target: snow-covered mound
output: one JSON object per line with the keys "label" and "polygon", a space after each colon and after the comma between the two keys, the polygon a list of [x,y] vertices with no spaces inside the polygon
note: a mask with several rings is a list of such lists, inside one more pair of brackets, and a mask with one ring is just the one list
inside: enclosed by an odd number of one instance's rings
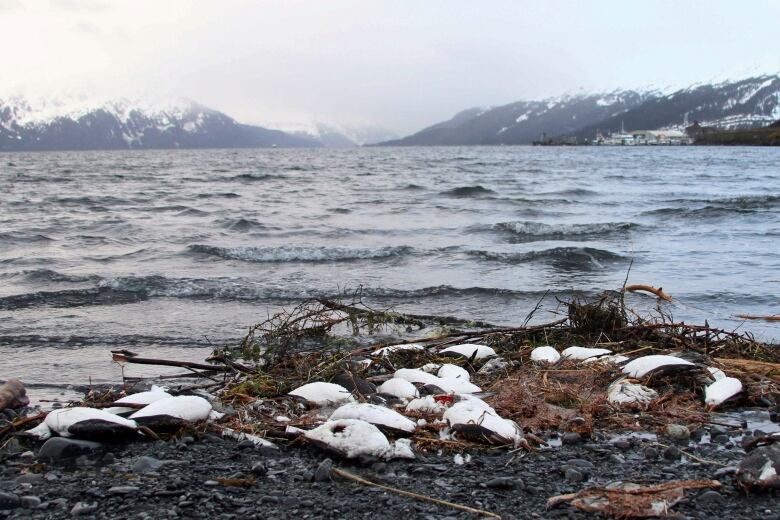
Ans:
{"label": "snow-covered mound", "polygon": [[[141,392],[123,397],[114,402],[114,405],[147,405],[164,398],[173,397],[161,386],[153,385],[149,391]],[[121,406],[113,406],[104,410],[110,413],[119,414],[129,413],[137,409],[133,407]]]}
{"label": "snow-covered mound", "polygon": [[650,355],[637,358],[626,364],[623,368],[623,372],[629,376],[639,378],[657,370],[675,367],[696,367],[693,363],[675,356],[665,355]]}
{"label": "snow-covered mound", "polygon": [[399,369],[394,373],[394,377],[407,380],[411,383],[417,383],[425,385],[433,385],[445,392],[450,393],[472,393],[482,391],[479,387],[466,380],[459,378],[443,378],[418,369]]}
{"label": "snow-covered mound", "polygon": [[731,377],[725,377],[717,380],[705,388],[705,404],[712,407],[716,407],[721,405],[725,402],[739,395],[743,390],[743,385],[739,379]]}
{"label": "snow-covered mound", "polygon": [[196,396],[176,396],[155,401],[130,416],[134,420],[153,429],[177,429],[185,424],[198,422],[208,419],[213,407],[206,399]]}
{"label": "snow-covered mound", "polygon": [[393,443],[389,442],[386,436],[375,426],[365,421],[356,419],[342,419],[338,420],[330,420],[316,428],[305,432],[303,437],[323,448],[336,453],[346,458],[353,458],[364,456],[388,459],[397,458],[415,458],[414,454],[411,449],[411,443],[406,439],[401,439]]}
{"label": "snow-covered mound", "polygon": [[350,419],[359,419],[370,423],[381,428],[386,428],[394,433],[398,432],[411,433],[414,431],[416,424],[412,421],[395,411],[385,407],[372,404],[362,403],[348,403],[335,410],[330,416],[329,420]]}
{"label": "snow-covered mound", "polygon": [[552,364],[558,362],[561,356],[556,349],[551,346],[541,346],[533,349],[530,356],[532,361],[537,362],[544,362]]}
{"label": "snow-covered mound", "polygon": [[403,400],[408,400],[413,399],[419,396],[419,393],[414,385],[405,379],[394,377],[381,384],[377,389],[378,392],[391,395]]}
{"label": "snow-covered mound", "polygon": [[607,355],[612,353],[610,350],[601,348],[593,348],[574,346],[572,346],[565,349],[561,352],[561,356],[568,359],[584,361],[585,360],[599,356]]}
{"label": "snow-covered mound", "polygon": [[28,431],[29,434],[42,440],[50,437],[53,433],[65,437],[73,436],[88,439],[109,438],[132,434],[136,431],[137,425],[135,421],[123,418],[103,410],[85,407],[76,407],[72,408],[64,408],[51,411],[39,426]]}
{"label": "snow-covered mound", "polygon": [[448,347],[440,351],[440,354],[447,355],[446,354],[463,356],[470,359],[473,355],[476,360],[484,359],[490,357],[496,356],[496,353],[493,348],[482,345],[470,344],[460,344]]}
{"label": "snow-covered mound", "polygon": [[340,385],[332,383],[322,382],[315,382],[306,384],[289,392],[290,395],[299,397],[312,404],[319,406],[335,405],[356,400],[347,389]]}
{"label": "snow-covered mound", "polygon": [[494,409],[479,399],[468,399],[459,401],[446,410],[443,417],[448,423],[453,431],[461,433],[467,436],[484,438],[495,443],[517,443],[522,436],[522,432],[517,424],[512,421],[500,417]]}

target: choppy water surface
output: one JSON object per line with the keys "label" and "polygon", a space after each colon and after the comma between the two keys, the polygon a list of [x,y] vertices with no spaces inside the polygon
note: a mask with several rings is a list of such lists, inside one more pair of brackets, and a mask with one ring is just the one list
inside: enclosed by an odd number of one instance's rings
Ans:
{"label": "choppy water surface", "polygon": [[[236,341],[248,327],[280,306],[362,285],[370,302],[407,311],[455,315],[504,324],[520,324],[545,291],[551,290],[545,309],[555,309],[555,299],[576,290],[588,295],[621,286],[632,258],[631,282],[661,285],[681,302],[667,309],[677,318],[751,330],[764,339],[780,338],[779,326],[733,319],[737,313],[768,314],[780,312],[780,150],[752,148],[550,148],[508,147],[329,150],[254,150],[1,154],[0,164],[0,379],[16,376],[40,386],[119,380],[119,369],[109,363],[109,348],[126,348],[149,355],[200,359],[212,344]],[[633,296],[630,303],[642,307],[654,304],[650,298]],[[536,319],[549,320],[553,315],[541,312]]]}

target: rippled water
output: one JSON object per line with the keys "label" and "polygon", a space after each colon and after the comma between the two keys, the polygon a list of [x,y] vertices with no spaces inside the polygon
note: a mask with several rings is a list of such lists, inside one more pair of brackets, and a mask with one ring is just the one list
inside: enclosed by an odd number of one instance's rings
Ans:
{"label": "rippled water", "polygon": [[[405,149],[188,151],[0,154],[0,356],[0,378],[18,376],[40,386],[118,380],[120,370],[109,363],[108,348],[126,348],[152,355],[200,359],[212,344],[235,341],[251,326],[279,306],[361,285],[370,302],[414,312],[450,314],[504,324],[519,324],[547,290],[546,310],[574,289],[588,295],[621,286],[632,258],[630,282],[661,285],[680,302],[667,308],[677,318],[751,330],[765,339],[780,338],[778,326],[734,319],[736,313],[770,314],[780,312],[780,150],[758,148],[409,148]],[[653,299],[634,295],[629,303],[641,308],[653,307]],[[535,319],[546,320],[553,316],[542,311]]]}

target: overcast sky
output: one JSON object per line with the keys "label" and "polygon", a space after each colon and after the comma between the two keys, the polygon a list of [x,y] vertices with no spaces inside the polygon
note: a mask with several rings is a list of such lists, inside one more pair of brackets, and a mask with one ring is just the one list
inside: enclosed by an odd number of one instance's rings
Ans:
{"label": "overcast sky", "polygon": [[618,87],[681,86],[714,79],[780,71],[780,54],[774,44],[780,18],[780,1],[770,0],[537,1],[369,0],[198,1],[0,0],[0,45],[1,53],[0,94],[86,93],[101,97],[150,92],[188,97],[225,112],[243,122],[283,127],[311,120],[348,124],[373,123],[404,134],[447,118],[467,107],[499,104],[584,90],[604,90]]}

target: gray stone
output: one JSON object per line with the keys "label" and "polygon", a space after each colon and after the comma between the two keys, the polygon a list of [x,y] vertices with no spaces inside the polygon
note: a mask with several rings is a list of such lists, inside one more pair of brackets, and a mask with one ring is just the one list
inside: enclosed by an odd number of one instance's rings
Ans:
{"label": "gray stone", "polygon": [[582,438],[578,433],[574,432],[566,432],[561,438],[562,444],[571,445],[578,444],[582,442]]}
{"label": "gray stone", "polygon": [[697,501],[702,504],[716,504],[724,502],[725,498],[721,494],[713,490],[709,490],[704,492],[699,495]]}
{"label": "gray stone", "polygon": [[499,477],[491,479],[484,483],[487,488],[500,489],[512,489],[517,485],[514,479],[510,477]]}
{"label": "gray stone", "polygon": [[613,454],[609,456],[609,461],[616,464],[623,464],[627,461],[626,460],[622,455],[617,454]]}
{"label": "gray stone", "polygon": [[644,455],[646,459],[650,460],[654,460],[658,459],[659,455],[659,454],[658,450],[654,447],[650,446],[652,447],[647,447],[644,451]]}
{"label": "gray stone", "polygon": [[621,438],[620,439],[613,440],[612,445],[619,449],[624,450],[630,449],[632,447],[632,443],[629,439]]}
{"label": "gray stone", "polygon": [[666,432],[667,436],[675,440],[680,441],[685,441],[689,440],[691,436],[691,432],[686,426],[677,424],[669,424],[666,428]]}
{"label": "gray stone", "polygon": [[42,502],[39,497],[30,495],[31,496],[22,496],[20,499],[22,507],[29,509],[33,509],[38,507]]}
{"label": "gray stone", "polygon": [[266,475],[268,470],[267,469],[265,465],[261,462],[257,462],[253,464],[251,468],[251,472],[255,475],[260,476],[264,476]]}
{"label": "gray stone", "polygon": [[59,437],[54,437],[47,440],[40,449],[38,453],[38,459],[44,461],[50,461],[54,462],[74,458],[86,453],[94,452],[102,447],[100,443],[89,441]]}
{"label": "gray stone", "polygon": [[733,475],[737,472],[738,468],[735,466],[725,466],[727,467],[720,468],[713,473],[713,479],[717,479],[721,478],[725,476]]}
{"label": "gray stone", "polygon": [[566,481],[573,483],[581,482],[585,479],[585,475],[581,472],[576,469],[570,467],[570,468],[565,471],[565,477]]}
{"label": "gray stone", "polygon": [[215,487],[219,485],[219,482],[218,482],[214,480],[208,480],[204,482],[204,485],[210,487]]}
{"label": "gray stone", "polygon": [[164,461],[147,456],[140,456],[132,466],[132,471],[135,473],[145,473],[154,472],[161,468],[165,463]]}
{"label": "gray stone", "polygon": [[254,449],[255,445],[253,441],[247,439],[242,441],[237,444],[237,449],[241,450]]}
{"label": "gray stone", "polygon": [[83,516],[88,515],[92,513],[97,510],[97,503],[91,503],[91,504],[84,502],[77,502],[71,510],[71,516]]}
{"label": "gray stone", "polygon": [[0,510],[11,509],[17,508],[21,506],[21,500],[17,495],[12,493],[0,492]]}
{"label": "gray stone", "polygon": [[331,479],[331,472],[333,464],[331,459],[327,458],[320,463],[314,473],[313,480],[316,482],[329,482]]}
{"label": "gray stone", "polygon": [[680,449],[675,446],[670,446],[663,450],[663,455],[664,459],[672,461],[673,460],[679,460],[682,455]]}
{"label": "gray stone", "polygon": [[583,459],[571,459],[564,464],[575,467],[578,469],[584,469],[591,470],[595,468],[595,465],[591,462],[587,460]]}
{"label": "gray stone", "polygon": [[108,494],[113,495],[128,495],[137,493],[141,489],[134,486],[115,486],[108,489]]}
{"label": "gray stone", "polygon": [[721,444],[726,444],[730,441],[730,437],[728,435],[724,434],[721,434],[717,435],[712,439],[714,443]]}
{"label": "gray stone", "polygon": [[14,482],[17,484],[33,484],[38,483],[44,480],[44,475],[37,473],[25,473],[16,478]]}

